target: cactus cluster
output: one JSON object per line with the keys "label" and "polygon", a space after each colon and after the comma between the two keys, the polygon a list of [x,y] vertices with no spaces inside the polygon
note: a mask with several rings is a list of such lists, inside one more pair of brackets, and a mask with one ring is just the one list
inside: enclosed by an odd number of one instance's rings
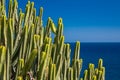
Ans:
{"label": "cactus cluster", "polygon": [[[6,11],[5,0],[0,0],[0,80],[104,80],[105,74],[105,69],[102,65],[102,59],[100,59],[98,64],[98,68],[94,69],[94,64],[89,64],[89,66],[87,70],[86,69],[83,78],[80,78],[80,74],[82,67],[82,60],[80,57],[80,42],[78,41],[77,40],[75,49],[74,53],[74,56],[71,61],[70,55],[71,51],[70,44],[68,43],[64,43],[63,26],[62,18],[60,18],[59,17],[57,27],[54,23],[53,21],[49,16],[46,26],[43,26],[42,21],[43,9],[41,6],[38,17],[36,14],[36,9],[34,6],[34,2],[27,1],[29,2],[26,5],[25,13],[22,12],[22,8],[21,10],[20,8],[18,12],[18,4],[17,0],[9,0],[9,5],[8,12],[6,15]],[[51,35],[52,32],[55,36],[53,41]]]}
{"label": "cactus cluster", "polygon": [[99,59],[98,64],[98,68],[94,68],[94,64],[90,63],[88,67],[89,68],[84,71],[84,75],[83,78],[79,79],[82,80],[105,80],[105,67],[103,67],[103,60],[101,59]]}

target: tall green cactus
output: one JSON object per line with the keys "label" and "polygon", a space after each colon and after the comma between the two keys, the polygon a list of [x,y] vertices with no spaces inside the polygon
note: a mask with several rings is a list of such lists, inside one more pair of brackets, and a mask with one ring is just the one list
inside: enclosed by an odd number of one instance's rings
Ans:
{"label": "tall green cactus", "polygon": [[[70,45],[71,44],[63,42],[65,41],[65,37],[63,34],[63,30],[64,26],[63,23],[62,18],[58,18],[58,23],[56,26],[55,24],[51,18],[49,16],[47,23],[45,27],[43,27],[42,18],[43,13],[43,9],[41,6],[38,17],[36,14],[36,9],[34,6],[34,2],[33,2],[28,1],[27,5],[26,3],[25,13],[22,12],[22,9],[18,10],[18,4],[17,0],[9,0],[9,5],[8,12],[6,15],[6,11],[5,0],[0,0],[0,80],[33,80],[31,79],[38,80],[88,80],[105,80],[105,67],[103,67],[103,60],[99,58],[98,67],[99,68],[95,68],[94,64],[90,63],[88,69],[85,70],[83,78],[80,78],[80,74],[82,67],[83,60],[80,57],[80,43],[78,40],[76,43],[73,59],[71,61],[71,50]],[[51,34],[52,32],[55,36],[54,40],[53,38],[52,40]]]}
{"label": "tall green cactus", "polygon": [[98,64],[98,68],[96,68],[95,69],[94,64],[90,63],[87,70],[84,71],[84,73],[83,80],[105,80],[105,67],[103,67],[103,62],[102,61],[104,60],[100,59],[99,58]]}
{"label": "tall green cactus", "polygon": [[6,66],[6,47],[2,46],[0,46],[0,78],[1,80],[5,80],[6,78],[6,74],[5,76],[6,72],[6,68],[5,70]]}

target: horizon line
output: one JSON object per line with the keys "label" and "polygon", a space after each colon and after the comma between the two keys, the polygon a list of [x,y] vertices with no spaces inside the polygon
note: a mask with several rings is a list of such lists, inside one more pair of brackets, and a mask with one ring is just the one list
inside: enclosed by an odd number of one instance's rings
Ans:
{"label": "horizon line", "polygon": [[[79,42],[82,43],[120,43],[120,42]],[[64,41],[66,42],[64,43],[76,43],[78,41],[68,42]]]}

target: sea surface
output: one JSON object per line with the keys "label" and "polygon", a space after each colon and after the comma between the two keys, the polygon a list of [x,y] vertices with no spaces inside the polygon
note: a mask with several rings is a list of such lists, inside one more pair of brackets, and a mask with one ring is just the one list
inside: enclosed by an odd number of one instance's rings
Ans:
{"label": "sea surface", "polygon": [[[81,73],[81,76],[83,76],[84,70],[87,69],[89,63],[94,63],[95,65],[96,68],[98,64],[98,59],[101,58],[103,59],[103,67],[104,65],[106,70],[105,74],[106,72],[105,76],[105,80],[120,80],[120,43],[81,43],[80,46],[80,58],[84,59],[83,60],[83,65]],[[71,47],[71,59],[73,56],[75,45],[75,43],[70,43]]]}

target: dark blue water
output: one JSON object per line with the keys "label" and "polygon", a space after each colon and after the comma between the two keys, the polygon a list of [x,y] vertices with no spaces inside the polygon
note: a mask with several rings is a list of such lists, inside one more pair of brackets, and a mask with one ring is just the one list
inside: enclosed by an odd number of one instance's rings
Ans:
{"label": "dark blue water", "polygon": [[[81,76],[83,76],[83,73],[85,69],[87,69],[89,63],[94,63],[95,65],[95,67],[97,67],[98,59],[101,58],[103,59],[103,65],[105,66],[106,70],[105,80],[119,80],[120,78],[120,43],[81,43],[80,58],[84,59],[83,60],[83,65],[81,73]],[[71,58],[73,55],[74,51],[75,43],[70,43],[71,45]]]}

